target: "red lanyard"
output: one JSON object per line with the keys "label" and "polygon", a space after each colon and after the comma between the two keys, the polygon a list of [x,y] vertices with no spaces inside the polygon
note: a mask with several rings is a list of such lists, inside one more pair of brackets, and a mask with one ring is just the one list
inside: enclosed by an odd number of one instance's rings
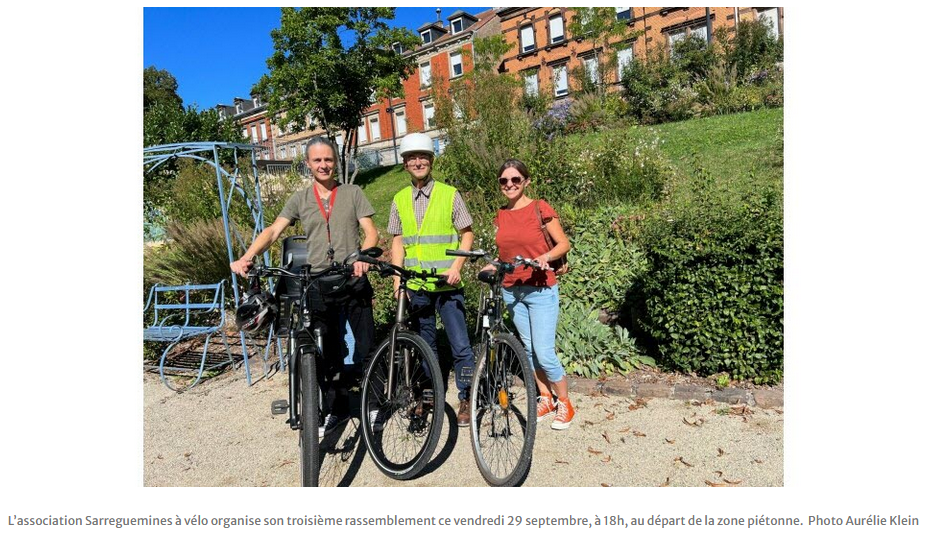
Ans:
{"label": "red lanyard", "polygon": [[329,199],[329,210],[324,209],[323,203],[314,183],[313,189],[316,200],[321,214],[326,224],[327,236],[329,247],[328,254],[330,261],[333,261],[334,251],[332,247],[330,228],[329,221],[334,206],[336,195],[338,191],[338,186],[332,189]]}

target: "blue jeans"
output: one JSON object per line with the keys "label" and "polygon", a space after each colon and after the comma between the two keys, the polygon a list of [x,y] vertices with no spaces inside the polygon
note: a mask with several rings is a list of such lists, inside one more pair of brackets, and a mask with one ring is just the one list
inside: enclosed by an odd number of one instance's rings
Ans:
{"label": "blue jeans", "polygon": [[435,292],[411,292],[410,302],[412,315],[416,316],[411,324],[417,332],[427,343],[438,357],[436,321],[435,315],[438,310],[451,348],[454,361],[455,377],[459,400],[467,400],[474,370],[474,355],[469,339],[465,316],[465,300],[463,292],[459,290]]}
{"label": "blue jeans", "polygon": [[503,297],[527,352],[531,365],[537,369],[541,368],[550,382],[557,382],[565,376],[564,368],[555,352],[555,341],[559,310],[558,284],[550,287],[514,286],[503,289]]}

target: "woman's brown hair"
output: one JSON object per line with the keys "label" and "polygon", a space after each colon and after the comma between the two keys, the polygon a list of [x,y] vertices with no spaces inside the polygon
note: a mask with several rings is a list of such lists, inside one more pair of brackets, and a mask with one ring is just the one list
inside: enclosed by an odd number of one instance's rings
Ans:
{"label": "woman's brown hair", "polygon": [[525,164],[520,160],[511,158],[513,159],[507,159],[501,166],[498,172],[498,177],[500,177],[505,169],[510,168],[514,168],[522,175],[524,179],[529,180],[530,178],[529,172]]}

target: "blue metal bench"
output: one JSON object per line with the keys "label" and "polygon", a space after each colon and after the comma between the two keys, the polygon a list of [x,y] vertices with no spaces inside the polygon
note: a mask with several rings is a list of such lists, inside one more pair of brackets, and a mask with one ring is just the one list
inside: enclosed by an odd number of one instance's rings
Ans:
{"label": "blue metal bench", "polygon": [[[146,366],[150,368],[157,368],[163,382],[168,388],[179,392],[194,386],[201,380],[204,372],[234,363],[224,328],[225,320],[224,294],[225,280],[215,284],[168,286],[156,285],[151,288],[144,313],[151,309],[154,313],[154,321],[142,331],[144,341],[168,343],[157,366]],[[172,348],[180,342],[202,336],[204,337],[204,347],[196,377],[192,382],[182,387],[176,387],[165,375],[165,370],[182,372],[193,371],[194,367],[184,367],[166,366],[167,357]],[[217,332],[221,333],[228,360],[206,366],[210,338]]]}

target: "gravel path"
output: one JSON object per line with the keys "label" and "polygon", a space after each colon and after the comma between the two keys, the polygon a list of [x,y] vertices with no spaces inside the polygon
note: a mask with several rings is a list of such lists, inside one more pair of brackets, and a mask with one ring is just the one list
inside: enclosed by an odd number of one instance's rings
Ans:
{"label": "gravel path", "polygon": [[[537,431],[533,464],[524,486],[704,486],[708,485],[783,486],[783,410],[704,402],[658,399],[634,401],[628,397],[573,395],[577,416],[571,430],[555,432],[542,420]],[[293,486],[298,484],[297,435],[285,422],[286,416],[273,416],[270,411],[271,400],[286,398],[287,376],[281,373],[247,386],[241,368],[203,382],[182,395],[166,389],[156,375],[144,375],[144,485],[149,486]],[[411,481],[394,481],[381,474],[366,455],[356,419],[351,419],[323,441],[326,454],[320,484],[332,486],[487,486],[474,463],[468,431],[454,426],[454,392],[447,395],[446,418],[437,452],[423,475]]]}

